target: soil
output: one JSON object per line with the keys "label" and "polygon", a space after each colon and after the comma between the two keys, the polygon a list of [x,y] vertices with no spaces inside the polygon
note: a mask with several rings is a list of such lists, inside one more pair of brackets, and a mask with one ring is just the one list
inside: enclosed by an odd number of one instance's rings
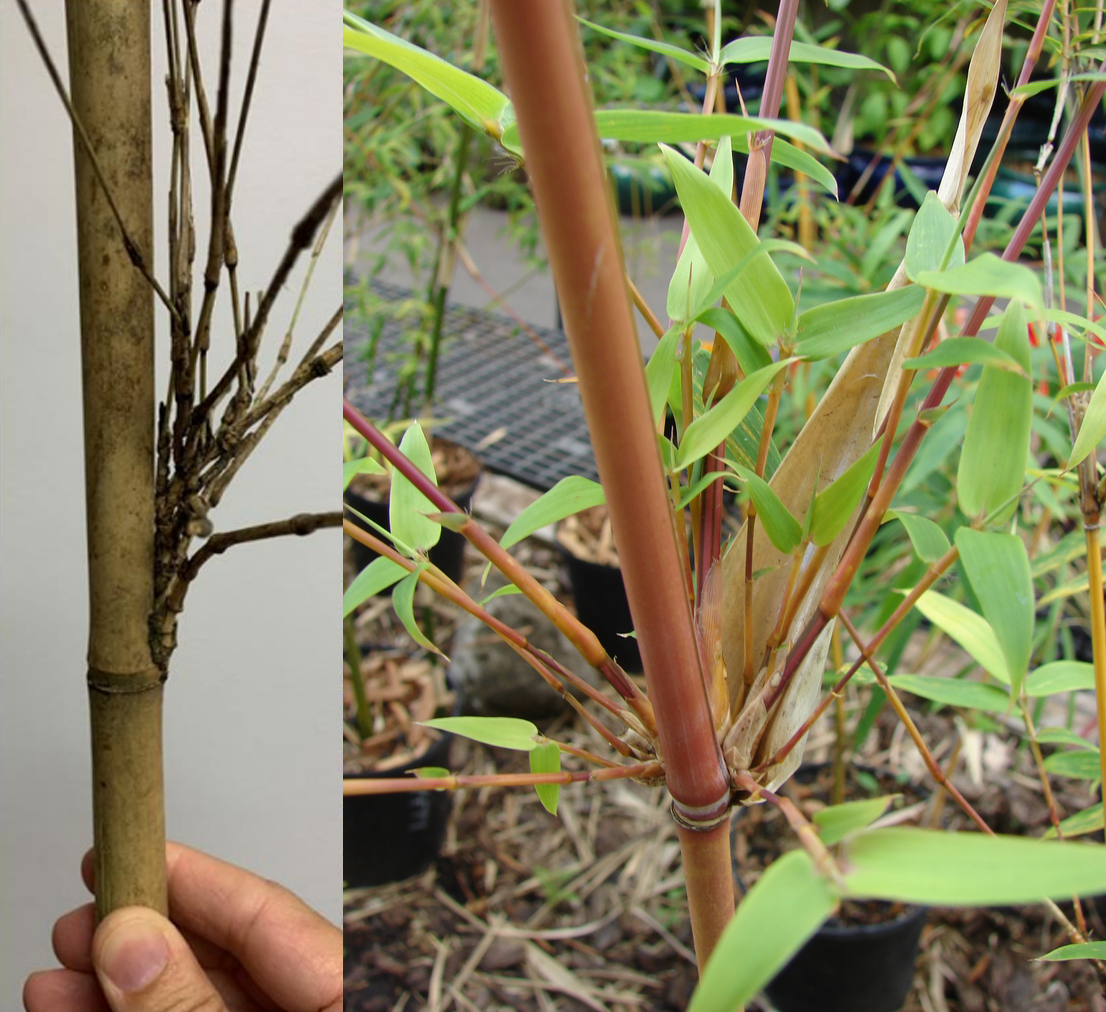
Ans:
{"label": "soil", "polygon": [[605,506],[600,505],[588,509],[565,519],[557,528],[557,538],[564,547],[577,557],[597,564],[617,567],[619,563],[609,516]]}
{"label": "soil", "polygon": [[[471,487],[481,469],[480,461],[467,449],[440,437],[432,437],[431,442],[431,454],[438,486],[447,497],[454,498]],[[386,500],[390,483],[390,474],[365,474],[354,475],[349,487],[352,491],[367,498],[381,501]]]}
{"label": "soil", "polygon": [[[697,979],[676,834],[665,789],[611,781],[562,787],[557,817],[545,812],[532,790],[485,787],[458,789],[442,854],[426,874],[389,886],[347,891],[345,898],[345,1011],[352,1012],[515,1010],[530,1012],[601,1010],[644,1012],[685,1009]],[[1068,940],[1045,906],[1013,908],[930,910],[904,1012],[1106,1012],[1102,979],[1089,961],[1041,962],[1037,957]],[[953,781],[989,825],[1000,831],[1039,837],[1049,825],[1049,813],[1021,731],[998,721],[967,729],[946,709],[934,714],[925,702],[906,696],[911,713],[941,766],[953,766]],[[935,792],[923,817],[957,830],[970,830],[970,820],[927,779],[921,758],[893,713],[886,708],[851,761],[877,770],[878,792],[902,791],[914,802],[900,781],[916,782]],[[457,739],[454,748],[455,768],[466,774],[527,771],[526,756]],[[375,643],[401,643],[403,633],[386,599],[370,603],[356,621]],[[747,827],[736,835],[740,875],[754,880],[756,836],[748,827],[770,815],[763,804],[741,813]],[[527,542],[518,548],[548,587],[563,594],[554,551]],[[1057,805],[1064,816],[1091,802],[1085,782],[1053,778]],[[595,735],[577,716],[540,729],[562,741],[594,749]],[[835,737],[828,719],[813,727],[806,750],[807,762],[828,761]],[[447,643],[451,609],[439,602],[432,605],[437,643]],[[1092,938],[1106,938],[1106,925],[1091,903],[1082,904]],[[845,702],[851,715],[862,711],[869,689],[848,688]],[[802,807],[820,804],[806,787],[788,787]],[[749,1003],[746,1012],[772,1012],[761,1000]],[[472,563],[468,581],[478,580],[482,566]]]}
{"label": "soil", "polygon": [[343,687],[346,718],[343,763],[344,775],[374,770],[379,772],[404,766],[426,751],[430,744],[439,737],[439,732],[422,726],[423,722],[451,709],[453,694],[447,690],[440,666],[433,665],[425,658],[408,659],[399,651],[365,651],[362,660],[363,683],[372,721],[371,735],[363,739],[357,728],[355,697],[349,681],[349,671],[347,665]]}

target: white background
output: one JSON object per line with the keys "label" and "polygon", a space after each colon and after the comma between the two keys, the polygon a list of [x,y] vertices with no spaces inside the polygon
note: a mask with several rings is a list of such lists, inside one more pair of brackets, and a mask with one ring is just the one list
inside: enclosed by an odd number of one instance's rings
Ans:
{"label": "white background", "polygon": [[[85,663],[87,620],[77,285],[70,128],[12,0],[0,0],[0,1008],[15,1012],[26,973],[54,964],[49,939],[55,916],[88,900],[79,878],[79,858],[92,841]],[[166,692],[165,760],[168,835],[281,881],[337,922],[341,899],[339,680],[340,534],[332,531],[238,547],[204,567],[188,599]],[[243,284],[254,292],[265,284],[296,220],[341,167],[340,37],[338,0],[283,0],[273,5],[234,203]],[[275,519],[305,510],[338,509],[338,374],[304,390],[236,480],[212,518],[218,530]],[[155,222],[159,275],[164,278],[164,218],[167,160],[161,4],[154,4]],[[298,331],[301,349],[340,303],[340,221],[322,260]],[[63,74],[66,66],[62,0],[37,0],[32,4]],[[236,105],[259,3],[236,4]],[[209,94],[214,103],[219,3],[198,7],[210,63]],[[295,290],[290,285],[268,336],[275,344],[287,323]],[[159,378],[165,369],[164,321],[160,319]]]}

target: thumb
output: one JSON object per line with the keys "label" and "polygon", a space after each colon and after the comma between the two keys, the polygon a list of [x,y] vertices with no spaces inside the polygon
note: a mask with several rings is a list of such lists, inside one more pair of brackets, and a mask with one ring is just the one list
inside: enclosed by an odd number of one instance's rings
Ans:
{"label": "thumb", "polygon": [[99,925],[93,938],[92,957],[98,979],[113,1012],[226,1012],[226,1006],[182,936],[168,920],[152,910],[141,907],[128,907],[112,912]]}

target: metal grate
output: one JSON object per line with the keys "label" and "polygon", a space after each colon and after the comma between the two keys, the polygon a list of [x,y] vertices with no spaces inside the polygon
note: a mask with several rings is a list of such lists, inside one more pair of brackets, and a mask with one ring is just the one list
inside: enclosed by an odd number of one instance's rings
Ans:
{"label": "metal grate", "polygon": [[[564,332],[538,327],[531,328],[548,350],[544,352],[513,320],[500,315],[447,304],[433,415],[442,421],[436,432],[476,452],[486,467],[544,491],[569,474],[580,474],[597,480],[596,466],[576,384],[551,382],[564,376],[560,362],[571,368],[571,360]],[[367,372],[368,333],[353,320],[345,325],[344,387],[349,400],[369,417],[385,417],[393,400],[402,348],[402,327],[395,321],[386,322],[378,338],[372,377]],[[374,294],[388,302],[401,302],[414,296],[410,290],[373,281],[370,286]]]}

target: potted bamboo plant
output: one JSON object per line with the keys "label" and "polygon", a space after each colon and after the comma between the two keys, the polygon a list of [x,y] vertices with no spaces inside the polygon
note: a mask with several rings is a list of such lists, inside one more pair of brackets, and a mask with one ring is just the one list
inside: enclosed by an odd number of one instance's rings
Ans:
{"label": "potted bamboo plant", "polygon": [[[532,772],[502,781],[537,786],[544,805],[555,811],[559,785],[624,777],[667,784],[680,842],[701,981],[691,1009],[733,1009],[748,1000],[846,897],[970,905],[1091,892],[1106,870],[1106,852],[1096,847],[996,837],[935,761],[887,676],[876,649],[957,558],[984,602],[987,623],[1006,662],[1008,700],[1019,700],[1030,659],[1033,596],[1025,544],[1001,528],[1023,496],[1032,409],[1026,316],[1057,320],[1076,335],[1094,330],[1089,320],[1049,309],[1034,271],[1015,262],[1106,86],[1091,84],[1033,202],[1000,257],[972,249],[991,174],[968,189],[967,171],[995,91],[1006,5],[995,5],[976,41],[958,139],[938,190],[927,194],[912,224],[901,269],[885,291],[802,310],[774,258],[792,246],[755,234],[768,161],[772,157],[824,184],[827,172],[782,136],[824,149],[825,142],[777,119],[787,59],[848,60],[791,46],[796,7],[785,0],[777,14],[759,120],[707,116],[662,120],[628,110],[591,112],[573,21],[559,5],[493,2],[493,19],[512,99],[355,17],[346,19],[346,45],[397,65],[523,159],[535,192],[638,635],[646,682],[644,693],[476,522],[446,500],[347,403],[344,417],[427,496],[431,520],[458,531],[556,622],[620,697],[591,696],[627,728],[620,737],[596,719],[592,726],[618,756],[594,770],[560,770],[560,748],[524,723],[434,722],[472,737],[529,752]],[[795,769],[813,720],[834,697],[818,698],[833,625],[847,632],[858,656],[835,689],[866,664],[938,781],[982,832],[953,834],[870,825],[884,811],[885,799],[829,809],[812,824],[778,790]],[[640,361],[596,138],[644,135],[699,143],[699,164],[708,139],[720,138],[710,177],[673,150],[664,149],[689,225],[690,239],[676,268],[667,329],[642,310],[661,342],[645,371]],[[956,474],[960,519],[953,539],[938,550],[928,518],[896,510],[914,552],[928,565],[891,616],[866,636],[841,604],[961,366],[974,363],[984,368]],[[728,824],[732,804],[777,804],[803,845],[773,864],[734,912]],[[790,363],[849,353],[769,482],[763,470]],[[1106,431],[1100,383],[1091,402],[1073,407],[1068,467],[1080,469],[1088,571],[1101,574],[1097,532],[1102,493],[1092,450]],[[379,553],[374,576],[391,581],[419,580],[476,614],[480,607],[427,570],[420,554],[350,530]],[[722,66],[749,48],[743,38],[723,46],[716,8],[709,55],[663,51],[707,73],[707,109]],[[750,517],[723,557],[719,534],[722,478],[739,482],[751,498]],[[763,393],[766,399],[755,467],[729,458],[723,444]],[[697,414],[693,411],[692,325],[703,320],[717,332]],[[977,299],[957,341],[931,345],[952,294],[970,294]],[[551,684],[565,679],[564,669],[511,630],[498,629]],[[463,775],[374,783],[372,790],[429,790],[466,785]],[[997,296],[1011,298],[993,346],[976,336]],[[1019,80],[1027,81],[1053,14],[1046,4]],[[1099,950],[1053,905],[1075,948],[1066,955],[1092,956]],[[728,152],[739,144],[749,152],[737,207]],[[683,410],[675,440],[660,440],[666,402]],[[673,512],[689,504],[695,536],[690,556]],[[573,512],[572,503],[545,501],[540,520]],[[1106,623],[1095,618],[1096,656],[1105,656]],[[1024,99],[1017,90],[1006,111],[1005,137]],[[937,374],[912,396],[912,380],[932,366]],[[1101,585],[1091,576],[1091,604],[1101,616]],[[1065,391],[1077,397],[1091,388],[1088,355],[1081,387]],[[829,840],[845,842],[839,858],[826,849]]]}

